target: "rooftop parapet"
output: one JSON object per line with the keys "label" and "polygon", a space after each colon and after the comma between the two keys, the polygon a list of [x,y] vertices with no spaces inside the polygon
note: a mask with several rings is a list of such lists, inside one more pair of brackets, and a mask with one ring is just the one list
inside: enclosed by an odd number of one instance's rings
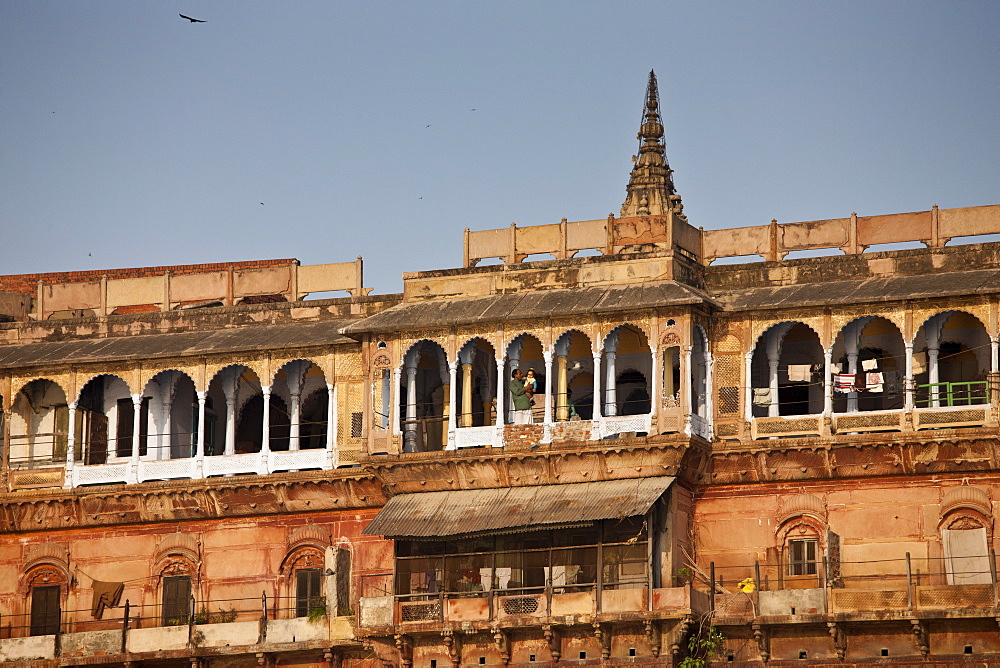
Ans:
{"label": "rooftop parapet", "polygon": [[520,227],[513,223],[507,228],[477,231],[465,230],[463,267],[473,267],[482,259],[496,257],[508,264],[519,263],[531,255],[550,254],[556,259],[568,259],[581,250],[598,250],[602,255],[623,254],[659,249],[675,249],[707,266],[720,257],[760,255],[767,261],[780,261],[790,252],[836,248],[847,254],[860,254],[873,245],[919,241],[932,248],[942,247],[953,238],[1000,233],[1000,204],[952,209],[940,209],[936,206],[926,211],[859,217],[855,212],[846,218],[780,224],[774,221],[767,225],[713,230],[693,227],[676,215],[617,218],[612,214],[606,219],[595,220]]}
{"label": "rooftop parapet", "polygon": [[0,289],[30,297],[32,302],[27,318],[38,320],[169,310],[208,305],[231,305],[239,303],[262,303],[268,301],[296,301],[313,292],[347,291],[352,297],[366,296],[372,289],[363,287],[363,264],[360,255],[355,261],[304,266],[294,259],[265,260],[223,263],[0,276]]}

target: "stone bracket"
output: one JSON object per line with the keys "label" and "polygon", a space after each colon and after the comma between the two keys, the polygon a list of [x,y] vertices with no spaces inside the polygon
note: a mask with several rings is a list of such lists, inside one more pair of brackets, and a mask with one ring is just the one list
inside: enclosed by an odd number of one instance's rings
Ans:
{"label": "stone bracket", "polygon": [[551,658],[553,662],[559,662],[561,655],[561,635],[557,629],[550,625],[544,625],[542,628],[543,636],[548,646],[550,652]]}
{"label": "stone bracket", "polygon": [[756,642],[762,663],[768,663],[770,659],[770,634],[768,628],[756,622],[752,626],[753,637]]}
{"label": "stone bracket", "polygon": [[929,653],[929,633],[927,627],[921,620],[911,619],[911,630],[914,636],[915,645],[923,658],[927,657]]}
{"label": "stone bracket", "polygon": [[658,622],[651,620],[644,621],[644,629],[654,657],[659,657],[661,649],[662,637],[662,628]]}
{"label": "stone bracket", "polygon": [[828,622],[827,625],[829,633],[831,637],[839,660],[844,661],[846,656],[847,648],[847,638],[846,625],[838,622]]}

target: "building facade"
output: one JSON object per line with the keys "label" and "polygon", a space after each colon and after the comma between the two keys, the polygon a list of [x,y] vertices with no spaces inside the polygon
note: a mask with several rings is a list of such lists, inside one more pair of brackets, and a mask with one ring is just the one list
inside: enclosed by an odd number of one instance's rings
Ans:
{"label": "building facade", "polygon": [[[706,231],[689,224],[666,157],[655,77],[650,75],[636,157],[619,217],[465,233],[462,268],[404,274],[402,294],[370,295],[357,262],[305,266],[290,260],[0,277],[0,398],[3,410],[0,527],[0,660],[18,665],[452,667],[479,665],[677,665],[707,643],[719,664],[828,665],[1000,662],[993,496],[1000,494],[998,422],[1000,387],[1000,242],[954,245],[964,237],[1000,233],[1000,204]],[[879,251],[879,244],[922,241],[924,249]],[[347,290],[348,297],[307,301],[308,293]],[[751,254],[761,261],[716,262]],[[787,258],[833,249],[838,255]]]}

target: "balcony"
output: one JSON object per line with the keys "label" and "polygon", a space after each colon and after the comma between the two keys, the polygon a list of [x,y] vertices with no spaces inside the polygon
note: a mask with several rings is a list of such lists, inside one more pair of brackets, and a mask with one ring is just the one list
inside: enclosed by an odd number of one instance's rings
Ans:
{"label": "balcony", "polygon": [[68,486],[75,487],[88,485],[143,482],[152,480],[191,479],[247,474],[266,474],[284,471],[316,469],[330,470],[340,463],[336,451],[319,448],[302,450],[274,451],[165,459],[145,459],[121,461],[90,465],[77,464],[67,468],[66,475]]}
{"label": "balcony", "polygon": [[[989,555],[962,557],[951,562],[947,559],[911,558],[908,553],[906,558],[864,562],[841,562],[835,565],[822,561],[796,565],[756,564],[751,567],[710,568],[717,576],[713,603],[717,622],[721,624],[744,624],[752,620],[782,623],[803,623],[846,618],[861,621],[916,616],[924,618],[959,617],[993,617],[998,603],[997,575]],[[753,591],[741,592],[735,584],[746,578],[754,580]],[[790,569],[806,575],[789,575]],[[948,570],[955,567],[966,570]]]}
{"label": "balcony", "polygon": [[606,589],[599,591],[595,585],[585,586],[540,588],[517,590],[500,590],[472,593],[443,593],[432,595],[362,596],[359,603],[361,627],[372,628],[395,626],[402,627],[426,625],[480,623],[487,626],[498,622],[518,626],[549,623],[555,618],[627,617],[644,618],[650,611],[672,618],[704,614],[709,608],[709,596],[690,587]]}
{"label": "balcony", "polygon": [[284,648],[301,650],[304,642],[310,646],[325,647],[332,641],[345,641],[353,638],[353,617],[324,617],[314,620],[304,617],[294,617],[294,599],[270,599],[260,597],[192,602],[191,609],[203,612],[166,619],[161,605],[133,606],[126,602],[105,612],[106,619],[94,620],[90,609],[59,611],[56,626],[58,632],[45,635],[31,635],[31,620],[29,615],[4,615],[0,632],[0,662],[63,659],[75,659],[81,663],[88,662],[88,657],[128,654],[135,655],[174,652],[181,656],[195,649],[223,649],[228,652],[240,653],[239,648],[247,648],[246,653],[258,653],[262,645],[269,645],[269,651],[280,651]]}

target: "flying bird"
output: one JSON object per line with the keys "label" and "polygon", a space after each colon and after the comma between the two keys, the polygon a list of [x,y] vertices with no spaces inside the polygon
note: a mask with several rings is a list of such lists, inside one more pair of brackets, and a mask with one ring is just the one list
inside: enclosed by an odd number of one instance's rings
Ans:
{"label": "flying bird", "polygon": [[181,18],[189,20],[192,23],[207,22],[207,21],[194,18],[182,14],[178,14]]}

